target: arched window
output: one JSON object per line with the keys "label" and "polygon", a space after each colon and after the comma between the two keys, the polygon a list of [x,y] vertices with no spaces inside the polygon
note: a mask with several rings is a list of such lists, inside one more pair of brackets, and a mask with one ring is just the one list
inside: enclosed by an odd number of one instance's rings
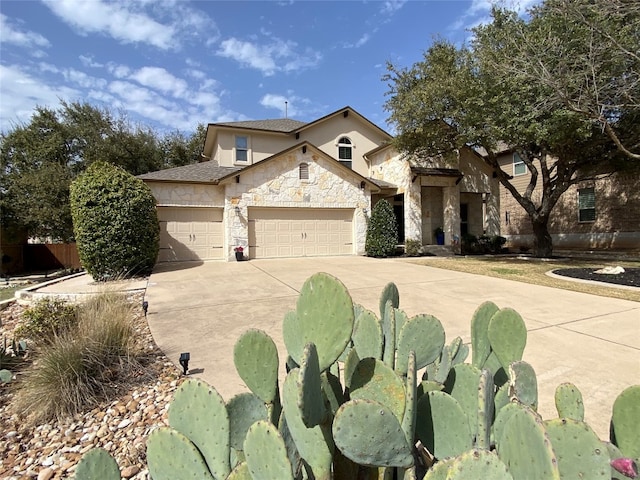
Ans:
{"label": "arched window", "polygon": [[338,141],[338,158],[341,163],[350,168],[352,168],[352,150],[353,146],[351,141],[347,136],[341,137]]}
{"label": "arched window", "polygon": [[299,179],[304,180],[308,180],[309,178],[309,173],[308,164],[306,163],[301,163],[299,166]]}

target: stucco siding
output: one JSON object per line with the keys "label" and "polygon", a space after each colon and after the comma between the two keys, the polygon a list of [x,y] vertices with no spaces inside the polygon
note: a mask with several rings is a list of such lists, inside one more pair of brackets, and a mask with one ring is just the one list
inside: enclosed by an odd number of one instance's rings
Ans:
{"label": "stucco siding", "polygon": [[160,182],[146,181],[147,185],[149,186],[158,206],[185,206],[196,207],[200,206],[217,207],[224,207],[224,188],[219,186],[207,184]]}

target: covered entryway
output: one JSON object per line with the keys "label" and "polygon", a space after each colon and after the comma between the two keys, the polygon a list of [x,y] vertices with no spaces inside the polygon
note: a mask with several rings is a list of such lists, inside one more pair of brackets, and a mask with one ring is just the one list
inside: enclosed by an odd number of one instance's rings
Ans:
{"label": "covered entryway", "polygon": [[353,254],[353,209],[274,208],[249,208],[249,258],[297,257],[302,256],[345,255]]}
{"label": "covered entryway", "polygon": [[158,262],[168,262],[221,259],[223,252],[223,212],[222,208],[202,207],[157,207],[160,226],[160,246]]}

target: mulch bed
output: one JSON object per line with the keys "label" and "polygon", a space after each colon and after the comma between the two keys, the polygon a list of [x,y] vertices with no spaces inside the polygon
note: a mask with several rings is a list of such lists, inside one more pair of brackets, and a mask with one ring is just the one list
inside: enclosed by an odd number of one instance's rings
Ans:
{"label": "mulch bed", "polygon": [[565,269],[553,270],[553,273],[559,275],[573,278],[627,286],[640,287],[640,268],[625,268],[625,273],[615,274],[596,274],[595,271],[599,270],[599,268],[569,268]]}

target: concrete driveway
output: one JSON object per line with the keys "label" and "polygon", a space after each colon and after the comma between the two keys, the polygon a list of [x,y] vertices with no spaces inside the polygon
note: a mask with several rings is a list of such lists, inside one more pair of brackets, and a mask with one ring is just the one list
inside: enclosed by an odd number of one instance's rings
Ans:
{"label": "concrete driveway", "polygon": [[239,335],[249,328],[262,329],[272,336],[279,350],[282,365],[286,356],[281,330],[281,323],[285,313],[293,309],[301,286],[309,276],[320,271],[334,275],[346,285],[354,301],[377,313],[381,290],[390,281],[395,282],[400,292],[400,307],[412,316],[419,313],[434,314],[444,325],[448,342],[456,336],[470,343],[470,317],[481,302],[491,300],[500,307],[513,307],[523,316],[529,333],[524,359],[531,363],[538,375],[540,404],[539,409],[545,419],[556,415],[553,395],[557,384],[567,381],[575,383],[583,394],[587,420],[602,438],[608,438],[609,421],[614,398],[627,386],[640,383],[640,303],[585,294],[418,265],[399,259],[375,259],[363,257],[324,257],[164,265],[159,266],[150,277],[146,294],[149,305],[149,323],[156,343],[175,364],[181,352],[190,351],[192,374],[212,384],[225,399],[246,390],[233,365],[233,346]]}

